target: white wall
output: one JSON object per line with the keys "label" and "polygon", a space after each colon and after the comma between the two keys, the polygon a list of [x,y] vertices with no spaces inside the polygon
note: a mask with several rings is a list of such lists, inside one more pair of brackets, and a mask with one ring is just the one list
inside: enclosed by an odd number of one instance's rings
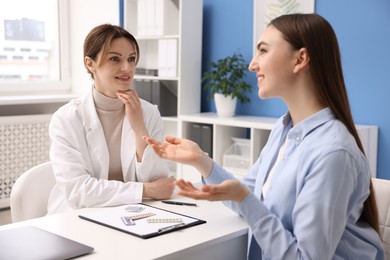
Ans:
{"label": "white wall", "polygon": [[105,23],[119,25],[119,0],[70,0],[69,3],[70,18],[69,16],[70,26],[70,42],[71,64],[72,92],[77,95],[83,94],[88,90],[92,83],[92,81],[86,71],[83,64],[83,45],[85,37],[92,28],[100,24]]}

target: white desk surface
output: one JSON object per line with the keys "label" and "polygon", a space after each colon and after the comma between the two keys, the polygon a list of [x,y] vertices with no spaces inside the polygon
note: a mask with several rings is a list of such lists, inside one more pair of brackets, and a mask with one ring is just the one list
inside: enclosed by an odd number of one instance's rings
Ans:
{"label": "white desk surface", "polygon": [[[208,221],[207,223],[147,239],[143,239],[88,221],[79,218],[78,213],[97,210],[90,208],[63,213],[1,226],[0,230],[6,229],[22,225],[32,225],[88,245],[95,249],[93,253],[82,257],[80,259],[198,259],[204,259],[213,256],[213,260],[222,259],[221,255],[226,259],[245,259],[248,227],[243,219],[220,202],[196,201],[174,195],[173,200],[195,202],[199,207],[188,206],[170,205],[157,201],[143,201],[147,204]],[[227,251],[222,254],[220,250]],[[242,252],[237,254],[237,250]]]}

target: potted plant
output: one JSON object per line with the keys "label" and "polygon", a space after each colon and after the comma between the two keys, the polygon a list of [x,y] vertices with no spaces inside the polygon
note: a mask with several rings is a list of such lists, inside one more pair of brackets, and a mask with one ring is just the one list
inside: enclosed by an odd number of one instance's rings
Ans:
{"label": "potted plant", "polygon": [[251,101],[248,94],[251,90],[251,86],[243,80],[245,74],[248,70],[248,66],[240,53],[234,53],[233,55],[220,59],[215,62],[209,62],[208,67],[212,69],[205,72],[202,78],[202,82],[205,82],[204,89],[210,91],[208,97],[208,101],[213,97],[215,101],[216,108],[218,116],[234,116],[237,100],[243,103]]}

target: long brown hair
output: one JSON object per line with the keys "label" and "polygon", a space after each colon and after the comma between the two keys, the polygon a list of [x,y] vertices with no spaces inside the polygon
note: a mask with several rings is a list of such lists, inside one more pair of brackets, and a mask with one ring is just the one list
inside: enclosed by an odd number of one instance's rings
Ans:
{"label": "long brown hair", "polygon": [[[311,74],[317,89],[318,94],[324,105],[330,107],[337,119],[344,124],[355,139],[358,146],[364,155],[364,150],[353,120],[346,89],[341,63],[339,46],[336,35],[331,25],[322,17],[316,14],[290,14],[277,17],[268,24],[273,26],[283,34],[284,39],[290,43],[295,50],[306,48],[310,58],[310,62]],[[364,203],[363,211],[361,217],[367,222],[379,233],[379,223],[377,206],[371,180],[370,181],[370,192],[369,196]]]}
{"label": "long brown hair", "polygon": [[[139,46],[136,40],[133,35],[126,30],[118,26],[109,24],[101,24],[92,29],[88,34],[85,39],[83,48],[84,50],[84,58],[89,56],[92,60],[96,61],[99,53],[102,52],[102,56],[106,55],[106,51],[110,46],[111,42],[115,39],[119,38],[123,38],[127,39],[131,43],[132,43],[135,49],[136,53],[136,65],[138,62],[140,57],[140,53]],[[93,74],[87,69],[88,73],[91,75],[93,79]]]}

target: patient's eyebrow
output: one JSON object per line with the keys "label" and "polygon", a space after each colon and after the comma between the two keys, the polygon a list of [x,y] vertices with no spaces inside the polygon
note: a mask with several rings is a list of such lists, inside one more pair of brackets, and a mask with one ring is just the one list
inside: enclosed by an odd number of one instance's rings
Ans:
{"label": "patient's eyebrow", "polygon": [[261,46],[264,45],[269,45],[269,44],[263,41],[261,41],[257,44],[257,48],[255,49],[260,50]]}

